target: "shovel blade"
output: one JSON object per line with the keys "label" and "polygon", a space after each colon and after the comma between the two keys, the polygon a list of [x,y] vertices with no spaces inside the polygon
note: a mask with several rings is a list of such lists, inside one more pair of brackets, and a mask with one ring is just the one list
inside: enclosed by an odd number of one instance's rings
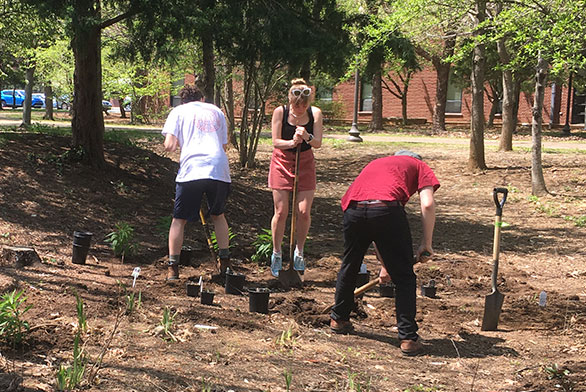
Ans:
{"label": "shovel blade", "polygon": [[497,290],[485,297],[485,303],[484,314],[481,329],[483,331],[493,331],[497,330],[500,315],[504,299],[504,295]]}
{"label": "shovel blade", "polygon": [[289,289],[290,287],[294,287],[301,288],[303,285],[303,281],[300,272],[290,268],[288,269],[284,269],[279,272],[279,282],[285,289]]}

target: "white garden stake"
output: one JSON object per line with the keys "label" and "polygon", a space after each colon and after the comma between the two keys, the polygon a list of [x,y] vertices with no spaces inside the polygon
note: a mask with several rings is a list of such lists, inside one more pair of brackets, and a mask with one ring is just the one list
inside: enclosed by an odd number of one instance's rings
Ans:
{"label": "white garden stake", "polygon": [[131,277],[132,275],[133,279],[134,277],[132,286],[134,289],[136,280],[140,273],[141,269],[140,267],[135,267],[133,271]]}

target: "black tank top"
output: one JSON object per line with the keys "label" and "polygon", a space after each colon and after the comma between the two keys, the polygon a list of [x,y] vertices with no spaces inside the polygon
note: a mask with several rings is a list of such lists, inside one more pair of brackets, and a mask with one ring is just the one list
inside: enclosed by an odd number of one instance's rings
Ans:
{"label": "black tank top", "polygon": [[[292,140],[295,133],[296,127],[292,125],[288,122],[289,110],[289,106],[284,104],[283,109],[283,117],[281,134],[281,138],[285,140]],[[308,133],[313,135],[313,131],[314,119],[311,107],[310,105],[307,110],[309,120],[308,123],[304,125],[299,125],[304,127]],[[303,141],[301,145],[301,151],[305,151],[311,149],[311,146],[307,142]],[[288,150],[291,151],[296,151],[296,147]]]}

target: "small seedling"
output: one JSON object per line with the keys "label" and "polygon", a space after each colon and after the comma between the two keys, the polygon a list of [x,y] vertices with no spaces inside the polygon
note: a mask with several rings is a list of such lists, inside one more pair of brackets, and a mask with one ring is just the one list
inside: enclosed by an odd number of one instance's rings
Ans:
{"label": "small seedling", "polygon": [[290,370],[289,369],[285,369],[283,373],[285,379],[286,387],[286,391],[289,392],[292,380],[292,374]]}
{"label": "small seedling", "polygon": [[56,389],[59,391],[70,391],[76,389],[81,383],[86,369],[87,359],[83,350],[80,346],[80,334],[79,330],[74,339],[73,358],[71,365],[67,367],[61,364],[56,374]]}
{"label": "small seedling", "polygon": [[78,321],[78,325],[79,331],[84,333],[87,332],[87,321],[84,309],[84,305],[83,300],[78,294],[79,293],[75,292],[76,302],[76,308]]}
{"label": "small seedling", "polygon": [[171,311],[168,307],[164,310],[161,322],[161,326],[163,327],[163,332],[165,336],[165,338],[169,339],[173,341],[177,341],[177,340],[171,331],[175,317],[176,316],[178,312],[177,311],[171,315]]}
{"label": "small seedling", "polygon": [[126,256],[132,256],[138,249],[138,245],[134,243],[134,228],[127,223],[123,222],[118,222],[115,227],[115,230],[107,235],[105,241],[110,244],[115,255],[123,258]]}
{"label": "small seedling", "polygon": [[23,296],[24,291],[18,291],[15,290],[10,293],[6,293],[1,297],[2,299],[0,303],[0,335],[3,340],[13,346],[13,347],[22,342],[24,336],[29,330],[29,322],[22,320],[22,317],[33,305],[23,306],[27,298]]}

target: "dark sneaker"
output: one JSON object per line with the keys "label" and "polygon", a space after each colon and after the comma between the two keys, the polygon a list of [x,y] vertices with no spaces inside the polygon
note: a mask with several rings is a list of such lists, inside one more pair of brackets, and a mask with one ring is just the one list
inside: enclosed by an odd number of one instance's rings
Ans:
{"label": "dark sneaker", "polygon": [[331,319],[330,322],[330,327],[331,331],[337,334],[348,334],[353,332],[354,328],[351,322],[350,321],[338,320]]}
{"label": "dark sneaker", "polygon": [[401,351],[404,355],[411,356],[415,356],[420,354],[423,350],[423,345],[420,340],[419,338],[416,340],[402,340],[400,346]]}
{"label": "dark sneaker", "polygon": [[178,280],[179,278],[179,265],[177,264],[169,264],[168,267],[167,275],[166,280]]}

